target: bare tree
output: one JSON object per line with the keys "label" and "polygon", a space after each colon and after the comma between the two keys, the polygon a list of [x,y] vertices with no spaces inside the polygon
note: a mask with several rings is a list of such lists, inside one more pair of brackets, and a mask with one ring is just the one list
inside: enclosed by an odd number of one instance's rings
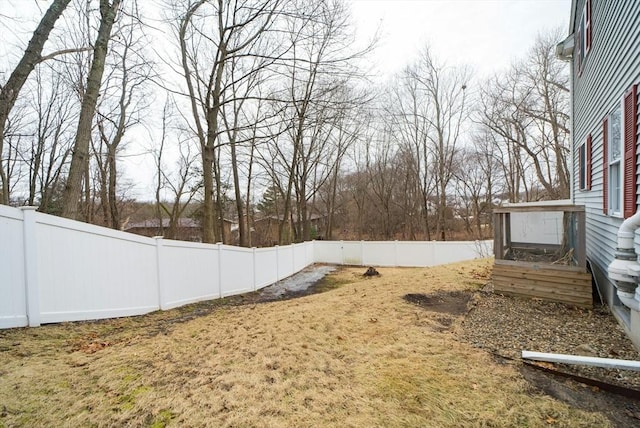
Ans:
{"label": "bare tree", "polygon": [[[514,62],[509,70],[496,76],[485,83],[481,89],[481,100],[478,110],[478,120],[490,133],[503,157],[504,170],[510,200],[559,199],[569,197],[569,170],[568,165],[569,145],[568,115],[569,103],[567,66],[554,57],[554,37],[558,37],[557,32],[539,36],[525,60]],[[535,190],[540,187],[545,191],[541,194]]]}
{"label": "bare tree", "polygon": [[[199,173],[196,169],[197,158],[189,140],[179,141],[176,145],[179,150],[179,157],[177,161],[177,171],[171,174],[163,161],[167,139],[180,138],[171,132],[170,123],[172,116],[173,103],[166,101],[162,116],[162,128],[159,147],[154,150],[157,174],[155,198],[156,198],[156,212],[159,228],[158,233],[169,239],[176,239],[176,234],[179,222],[187,208],[201,187],[201,182],[198,178]],[[165,214],[169,219],[168,227],[164,230],[163,221]],[[171,200],[166,201],[167,192]]]}
{"label": "bare tree", "polygon": [[153,63],[145,57],[142,48],[145,41],[141,36],[137,14],[126,14],[115,31],[119,36],[113,41],[108,58],[112,64],[107,64],[107,71],[97,109],[96,119],[98,132],[97,143],[94,142],[94,153],[96,157],[101,186],[100,191],[105,223],[116,229],[120,229],[122,221],[118,200],[118,180],[119,176],[117,160],[120,152],[123,148],[125,133],[142,121],[142,112],[148,109],[153,96],[145,89],[152,74]]}
{"label": "bare tree", "polygon": [[64,206],[62,216],[69,218],[76,218],[79,213],[79,207],[82,188],[82,181],[88,171],[89,151],[94,118],[105,65],[105,61],[108,51],[108,45],[111,35],[112,28],[122,0],[100,0],[100,24],[97,37],[94,44],[91,68],[87,77],[86,90],[84,91],[72,157],[64,193],[63,202]]}
{"label": "bare tree", "polygon": [[469,237],[476,240],[488,237],[489,229],[491,223],[489,215],[491,211],[491,190],[486,186],[491,186],[491,176],[487,174],[491,172],[493,160],[486,157],[484,153],[471,147],[460,150],[459,157],[464,159],[464,165],[456,169],[455,175],[456,199],[459,206],[459,214],[464,222],[466,231]]}
{"label": "bare tree", "polygon": [[[255,52],[261,45],[257,41],[273,26],[284,0],[261,0],[252,2],[191,0],[180,14],[177,32],[181,57],[181,66],[193,117],[194,131],[200,143],[204,192],[203,221],[203,242],[210,242],[224,240],[222,182],[219,154],[220,150],[220,136],[224,131],[221,125],[223,112],[222,107],[225,102],[232,102],[233,98],[225,96],[231,85],[225,78],[230,75],[226,72],[233,59],[248,56],[264,56],[264,52]],[[248,70],[245,75],[236,78],[240,80],[249,78],[254,70]],[[205,55],[206,50],[213,55]],[[239,84],[236,79],[232,83]]]}
{"label": "bare tree", "polygon": [[58,70],[48,67],[36,70],[35,77],[35,86],[31,102],[33,110],[36,114],[35,129],[24,157],[25,162],[29,165],[29,188],[27,202],[30,206],[38,203],[40,211],[59,214],[62,207],[53,204],[62,183],[64,170],[67,165],[72,138],[72,122],[75,116],[73,97],[66,89]]}
{"label": "bare tree", "polygon": [[2,185],[0,189],[0,203],[5,204],[9,204],[9,186],[7,174],[4,167],[2,158],[6,123],[19,95],[19,94],[29,75],[33,70],[37,64],[43,61],[42,51],[47,40],[57,21],[71,0],[54,0],[44,15],[37,27],[21,59],[14,69],[9,78],[4,84],[0,85],[0,181]]}
{"label": "bare tree", "polygon": [[432,155],[431,163],[437,200],[437,215],[436,234],[440,239],[445,240],[447,204],[447,189],[454,173],[453,162],[463,128],[463,124],[468,116],[468,107],[465,103],[466,99],[466,88],[471,77],[469,69],[462,67],[449,67],[438,63],[427,46],[423,51],[417,63],[406,72],[408,78],[417,82],[416,91],[423,94],[422,100],[430,106],[426,118],[429,128],[426,133]]}
{"label": "bare tree", "polygon": [[[342,178],[343,164],[344,158],[351,146],[360,142],[363,135],[366,122],[366,109],[358,108],[346,110],[341,110],[338,114],[331,130],[331,143],[334,148],[332,151],[333,156],[328,156],[331,153],[324,153],[327,155],[328,174],[324,186],[316,187],[317,193],[322,187],[326,187],[326,191],[319,194],[324,203],[327,217],[326,224],[326,239],[332,239],[334,226],[337,222],[338,212],[340,208],[338,193],[339,185]],[[344,95],[350,98],[350,92],[347,91]]]}
{"label": "bare tree", "polygon": [[280,226],[280,242],[284,242],[286,226],[294,217],[298,225],[298,239],[310,240],[309,201],[322,183],[329,178],[330,168],[319,174],[318,168],[326,158],[327,147],[331,147],[330,132],[341,110],[352,109],[365,101],[367,95],[354,93],[352,99],[341,96],[350,83],[361,77],[355,62],[372,49],[372,45],[359,49],[353,49],[349,17],[344,2],[326,0],[313,3],[301,2],[298,6],[303,19],[290,23],[292,61],[284,64],[281,74],[288,80],[287,87],[278,91],[276,97],[282,100],[279,108],[283,122],[287,124],[287,139],[280,138],[276,149],[281,167],[285,174],[284,210]]}
{"label": "bare tree", "polygon": [[526,84],[532,89],[531,96],[532,100],[524,106],[528,115],[536,119],[538,134],[543,141],[543,145],[550,148],[549,154],[545,153],[554,185],[551,193],[552,197],[561,199],[569,197],[570,173],[568,163],[568,158],[570,153],[569,140],[569,77],[567,65],[555,56],[556,41],[561,39],[562,32],[558,29],[538,36],[533,47],[530,52],[524,73]]}
{"label": "bare tree", "polygon": [[431,240],[430,212],[431,198],[434,191],[434,178],[431,165],[433,153],[429,133],[433,132],[430,120],[432,103],[426,98],[427,94],[423,89],[419,81],[413,78],[413,71],[409,67],[403,71],[398,84],[387,89],[387,96],[389,100],[384,109],[387,114],[387,119],[396,131],[396,138],[404,151],[410,153],[410,156],[406,156],[407,168],[412,174],[410,180],[417,184],[420,194],[423,232],[427,240]]}

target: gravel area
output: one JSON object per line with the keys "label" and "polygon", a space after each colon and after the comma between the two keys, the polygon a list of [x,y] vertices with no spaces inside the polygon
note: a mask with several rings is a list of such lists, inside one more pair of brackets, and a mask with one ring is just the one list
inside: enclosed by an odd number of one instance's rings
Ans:
{"label": "gravel area", "polygon": [[[472,300],[470,311],[463,321],[462,338],[475,346],[486,350],[499,356],[520,359],[522,350],[632,360],[640,360],[640,355],[606,306],[597,306],[592,309],[586,309],[534,299],[524,299],[508,297],[493,293],[490,284]],[[557,364],[563,371],[623,386],[640,389],[640,372],[584,366]]]}
{"label": "gravel area", "polygon": [[[640,355],[606,306],[596,306],[592,310],[534,299],[522,299],[493,293],[491,282],[481,291],[474,294],[469,304],[469,311],[462,321],[457,331],[461,339],[494,355],[498,361],[517,365],[524,378],[528,380],[534,392],[550,395],[571,405],[588,411],[601,412],[607,416],[614,427],[640,427],[640,400],[605,391],[578,382],[541,371],[520,363],[522,350],[630,360],[640,360]],[[640,391],[640,372],[575,365],[542,363],[536,365],[595,380]]]}

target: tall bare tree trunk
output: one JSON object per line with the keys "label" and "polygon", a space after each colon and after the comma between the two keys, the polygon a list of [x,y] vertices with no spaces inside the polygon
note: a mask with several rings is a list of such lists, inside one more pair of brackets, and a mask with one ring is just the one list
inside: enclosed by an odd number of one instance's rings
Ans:
{"label": "tall bare tree trunk", "polygon": [[109,201],[110,223],[110,227],[116,230],[120,230],[121,225],[120,222],[120,214],[117,202],[116,187],[117,179],[116,156],[116,147],[109,144],[108,149],[107,163],[109,172],[108,181],[108,193]]}
{"label": "tall bare tree trunk", "polygon": [[80,114],[71,163],[63,197],[63,217],[74,218],[78,216],[83,174],[87,167],[93,120],[102,79],[111,31],[121,0],[113,0],[110,4],[109,0],[100,0],[100,6],[101,20],[97,38],[94,46],[93,59],[87,82],[87,88],[82,101]]}

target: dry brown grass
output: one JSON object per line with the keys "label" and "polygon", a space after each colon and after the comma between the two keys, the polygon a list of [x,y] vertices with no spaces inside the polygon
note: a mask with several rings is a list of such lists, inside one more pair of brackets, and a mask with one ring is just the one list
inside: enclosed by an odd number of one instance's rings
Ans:
{"label": "dry brown grass", "polygon": [[194,308],[97,323],[82,323],[0,331],[0,426],[206,426],[269,427],[330,426],[385,427],[402,426],[443,427],[488,426],[609,426],[603,415],[579,411],[549,397],[533,392],[514,367],[496,364],[489,355],[455,339],[456,320],[449,329],[443,329],[443,314],[431,312],[402,300],[404,294],[476,289],[483,284],[489,261],[480,261],[426,269],[379,268],[382,276],[368,280],[360,276],[364,269],[344,269],[330,276],[329,281],[341,286],[320,294],[287,301],[241,306],[222,306],[208,314],[180,322],[171,322]]}

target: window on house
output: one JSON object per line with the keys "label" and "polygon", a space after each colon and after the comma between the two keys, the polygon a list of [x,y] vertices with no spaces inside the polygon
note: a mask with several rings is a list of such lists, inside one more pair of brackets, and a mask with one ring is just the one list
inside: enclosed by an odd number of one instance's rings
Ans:
{"label": "window on house", "polygon": [[584,47],[583,43],[584,35],[584,28],[582,20],[580,19],[578,29],[575,34],[576,63],[578,71],[578,75],[582,71],[584,59]]}
{"label": "window on house", "polygon": [[592,41],[591,3],[591,0],[586,0],[582,12],[578,21],[578,27],[575,34],[576,45],[576,61],[579,75],[582,72],[586,57],[591,49]]}
{"label": "window on house", "polygon": [[579,184],[579,189],[585,191],[591,190],[592,180],[592,138],[590,133],[587,137],[586,142],[579,146],[578,155],[578,162],[579,166],[578,170]]}
{"label": "window on house", "polygon": [[584,143],[580,145],[578,153],[579,159],[578,157],[579,171],[579,190],[586,190],[586,178],[587,174],[586,169],[586,144]]}
{"label": "window on house", "polygon": [[591,6],[591,0],[586,0],[585,7],[583,13],[584,17],[584,33],[585,55],[588,54],[591,48],[592,40],[592,34],[591,29],[592,25]]}
{"label": "window on house", "polygon": [[622,159],[623,149],[622,126],[622,109],[619,104],[608,117],[608,177],[609,215],[622,216],[622,204],[623,196],[622,192],[623,168]]}

